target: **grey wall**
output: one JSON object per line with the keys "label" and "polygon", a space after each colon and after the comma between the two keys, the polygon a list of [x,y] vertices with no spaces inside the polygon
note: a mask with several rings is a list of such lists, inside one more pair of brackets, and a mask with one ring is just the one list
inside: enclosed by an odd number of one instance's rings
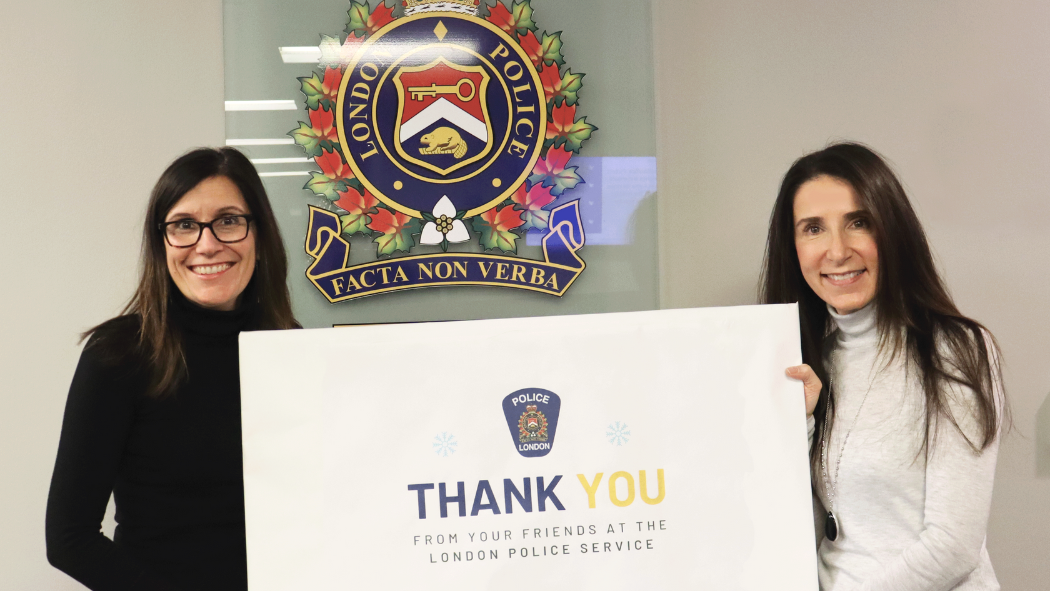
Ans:
{"label": "grey wall", "polygon": [[[1000,2],[837,2],[746,0],[730,3],[686,0],[654,2],[663,306],[752,304],[768,213],[779,177],[795,157],[836,137],[870,142],[894,161],[914,199],[952,290],[963,310],[986,323],[1001,341],[1007,361],[1006,378],[1017,426],[1002,448],[988,546],[1004,589],[1037,589],[1050,579],[1050,565],[1038,560],[1050,547],[1050,471],[1036,468],[1050,460],[1050,419],[1035,420],[1050,390],[1050,366],[1042,358],[1050,348],[1050,281],[1044,273],[1050,240],[1040,229],[1048,219],[1050,159],[1050,6],[1039,0]],[[6,223],[0,241],[0,445],[0,589],[79,589],[44,559],[43,512],[66,392],[78,355],[77,332],[116,313],[133,288],[143,198],[166,163],[191,146],[223,142],[221,0],[161,2],[47,0],[33,4],[5,2],[0,19],[0,196]]]}
{"label": "grey wall", "polygon": [[897,168],[923,221],[943,273],[962,311],[986,324],[999,339],[1006,359],[1005,378],[1017,428],[1002,443],[987,546],[1004,589],[1043,589],[1050,580],[1050,539],[1050,384],[1050,278],[1046,273],[1050,244],[1050,65],[1050,4],[1042,0],[977,1],[885,1],[741,0],[734,2],[654,2],[663,307],[753,304],[768,218],[781,176],[796,158],[837,138],[864,141],[884,153]]}
{"label": "grey wall", "polygon": [[0,506],[0,590],[83,588],[46,564],[43,534],[44,509],[67,389],[79,355],[78,333],[115,314],[133,290],[145,198],[164,166],[191,146],[221,144],[223,137],[222,36],[220,1],[42,0],[35,2],[4,2],[0,12],[0,191],[4,229],[0,233]]}

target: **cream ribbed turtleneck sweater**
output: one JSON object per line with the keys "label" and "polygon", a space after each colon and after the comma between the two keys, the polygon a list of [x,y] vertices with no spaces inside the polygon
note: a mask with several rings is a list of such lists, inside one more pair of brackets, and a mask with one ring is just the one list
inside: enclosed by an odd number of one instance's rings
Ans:
{"label": "cream ribbed turtleneck sweater", "polygon": [[[830,505],[822,474],[814,475],[815,489],[822,505],[834,511],[840,532],[836,541],[822,539],[824,513],[818,511],[818,566],[822,591],[880,591],[999,590],[985,546],[985,540],[999,440],[977,455],[955,427],[942,420],[930,453],[920,453],[924,423],[924,398],[916,367],[907,368],[900,355],[891,361],[880,352],[873,305],[847,315],[831,313],[836,325],[828,366],[832,379],[837,410],[827,450],[827,478],[835,499]],[[973,401],[973,392],[953,389],[949,403],[956,418],[973,440],[978,430],[966,405]]]}

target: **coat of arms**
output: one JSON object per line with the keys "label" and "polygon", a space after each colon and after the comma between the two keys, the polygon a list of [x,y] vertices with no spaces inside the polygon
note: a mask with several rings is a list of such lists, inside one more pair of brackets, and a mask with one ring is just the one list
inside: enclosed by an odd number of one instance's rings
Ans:
{"label": "coat of arms", "polygon": [[[314,259],[307,271],[307,278],[332,302],[413,288],[453,285],[492,285],[562,296],[586,266],[577,253],[585,243],[578,202],[558,198],[584,180],[567,163],[597,128],[576,116],[582,76],[563,66],[561,34],[537,33],[530,0],[495,4],[484,18],[478,15],[478,0],[404,0],[400,17],[383,2],[370,10],[367,3],[351,0],[345,38],[322,37],[320,72],[301,80],[310,122],[289,133],[320,166],[305,187],[324,200],[311,208],[306,250]],[[543,259],[535,260],[517,256],[518,241],[527,232],[543,233]],[[376,249],[376,261],[348,266],[351,244],[371,241]]]}
{"label": "coat of arms", "polygon": [[543,413],[538,411],[536,405],[528,405],[519,420],[519,442],[523,443],[539,441],[547,441],[547,420]]}

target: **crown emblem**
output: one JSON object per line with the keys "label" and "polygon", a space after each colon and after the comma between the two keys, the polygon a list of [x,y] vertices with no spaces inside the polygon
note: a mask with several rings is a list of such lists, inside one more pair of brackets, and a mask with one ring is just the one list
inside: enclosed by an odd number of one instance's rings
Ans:
{"label": "crown emblem", "polygon": [[414,14],[428,12],[454,12],[473,16],[477,16],[479,0],[403,0],[402,4],[405,6],[405,16],[410,16]]}

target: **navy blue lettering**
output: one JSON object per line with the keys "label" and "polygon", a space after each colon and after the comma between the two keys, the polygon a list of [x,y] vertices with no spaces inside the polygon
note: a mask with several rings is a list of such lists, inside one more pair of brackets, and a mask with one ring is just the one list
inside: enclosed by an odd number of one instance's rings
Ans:
{"label": "navy blue lettering", "polygon": [[545,511],[545,501],[549,498],[554,505],[559,510],[564,510],[564,507],[554,493],[554,489],[561,479],[561,474],[554,477],[549,487],[544,488],[544,480],[542,476],[537,477],[537,485],[538,511]]}
{"label": "navy blue lettering", "polygon": [[447,496],[445,483],[439,483],[439,490],[440,516],[445,519],[448,515],[447,506],[450,503],[459,503],[459,516],[466,516],[464,482],[457,482],[457,496]]}
{"label": "navy blue lettering", "polygon": [[428,483],[426,484],[420,484],[408,485],[408,491],[417,491],[419,519],[426,519],[425,496],[425,490],[429,490],[434,488],[434,483]]}
{"label": "navy blue lettering", "polygon": [[524,495],[521,494],[511,479],[504,479],[505,507],[506,514],[511,514],[513,509],[512,496],[517,499],[519,504],[525,512],[532,512],[531,479],[526,477],[523,484]]}
{"label": "navy blue lettering", "polygon": [[[500,514],[499,508],[492,491],[488,480],[480,480],[478,485],[470,516],[477,516],[481,510],[491,510],[496,515]],[[488,502],[482,503],[482,499],[483,493]]]}

